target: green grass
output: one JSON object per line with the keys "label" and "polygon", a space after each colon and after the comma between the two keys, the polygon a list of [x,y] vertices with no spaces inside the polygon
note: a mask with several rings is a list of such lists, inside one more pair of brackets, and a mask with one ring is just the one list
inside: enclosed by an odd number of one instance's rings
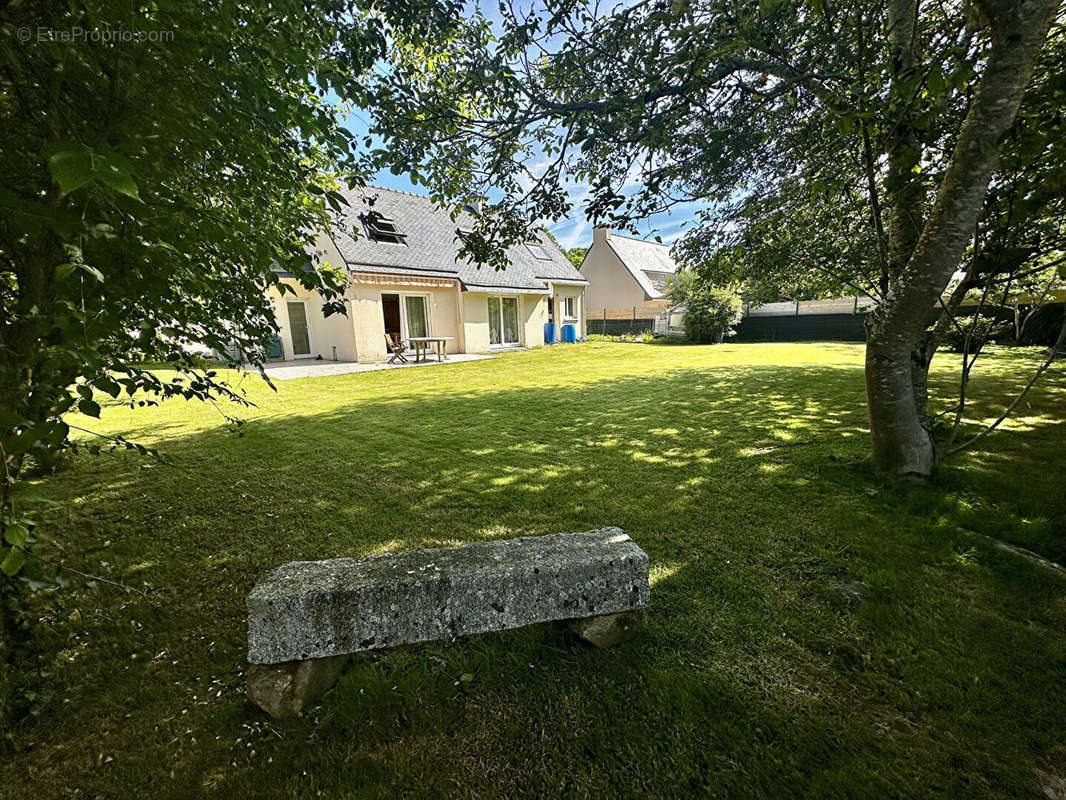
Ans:
{"label": "green grass", "polygon": [[[1066,747],[1066,580],[963,534],[961,528],[992,534],[1065,561],[1066,381],[1058,369],[1007,427],[945,468],[933,486],[906,492],[882,488],[868,472],[861,346],[836,344],[663,347],[597,343],[510,355],[490,361],[279,383],[276,395],[250,377],[243,382],[256,403],[242,436],[225,431],[216,409],[180,402],[150,410],[109,406],[95,427],[162,448],[176,467],[132,456],[82,457],[70,470],[41,484],[56,501],[41,529],[43,555],[146,591],[146,595],[72,582],[78,615],[45,620],[43,663],[60,696],[21,738],[28,746],[0,764],[0,793],[9,796],[295,797],[496,796],[1036,796],[1036,768],[1062,774]],[[260,575],[279,563],[596,527],[619,524],[650,554],[653,584],[647,631],[617,649],[596,652],[549,625],[358,656],[337,687],[301,720],[271,722],[243,697],[244,597]],[[996,350],[984,362],[972,387],[976,417],[989,417],[1039,358],[1035,350]],[[950,391],[955,375],[944,356],[933,378],[938,391]]]}

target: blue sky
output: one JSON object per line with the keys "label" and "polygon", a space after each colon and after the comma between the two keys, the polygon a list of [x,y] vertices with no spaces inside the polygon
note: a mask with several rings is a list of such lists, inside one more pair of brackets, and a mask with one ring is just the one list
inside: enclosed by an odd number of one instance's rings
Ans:
{"label": "blue sky", "polygon": [[[590,246],[592,239],[592,227],[585,217],[582,202],[589,187],[573,181],[567,188],[574,205],[568,217],[555,222],[544,220],[545,225],[564,248]],[[656,215],[638,224],[639,235],[643,238],[652,238],[657,234],[665,244],[670,244],[686,230],[685,225],[694,218],[701,205],[694,203],[675,206],[670,212]],[[386,169],[379,172],[371,181],[374,185],[426,195],[425,189],[412,183],[407,175],[394,175]],[[360,111],[349,115],[346,126],[360,138],[366,135],[368,127],[366,112]]]}
{"label": "blue sky", "polygon": [[[540,220],[565,248],[589,246],[592,240],[592,225],[587,222],[584,214],[583,201],[589,187],[573,181],[567,188],[573,205],[568,217],[557,221]],[[667,244],[672,244],[686,229],[685,225],[692,222],[701,204],[691,203],[674,207],[670,212],[657,215],[639,223],[637,227],[641,237],[650,239],[657,235]],[[427,194],[423,187],[414,185],[406,175],[394,175],[386,169],[381,171],[372,181],[375,185],[422,194]],[[347,126],[361,139],[368,131],[369,119],[365,111],[355,111],[347,117]],[[499,13],[494,0],[483,1],[471,0],[471,6],[479,6],[490,21],[498,21]],[[517,6],[528,6],[530,0],[519,0]],[[530,168],[536,173],[536,165]]]}

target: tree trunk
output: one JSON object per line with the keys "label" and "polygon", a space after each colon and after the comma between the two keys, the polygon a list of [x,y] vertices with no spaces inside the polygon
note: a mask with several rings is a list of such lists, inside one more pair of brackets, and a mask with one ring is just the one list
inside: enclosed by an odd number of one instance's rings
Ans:
{"label": "tree trunk", "polygon": [[889,215],[887,261],[881,287],[882,294],[887,291],[887,283],[898,276],[909,260],[921,235],[926,209],[928,189],[926,179],[919,168],[923,154],[923,142],[916,122],[920,109],[907,100],[915,93],[913,87],[922,73],[920,38],[917,32],[918,0],[891,0],[888,5],[887,14],[890,55],[891,90],[902,111],[891,127],[886,146],[887,163],[886,188],[889,201]]}
{"label": "tree trunk", "polygon": [[928,421],[925,392],[927,368],[919,369],[914,358],[914,347],[905,339],[887,341],[871,338],[867,343],[865,368],[868,404],[873,442],[874,463],[881,472],[904,477],[924,477],[932,474],[939,458]]}
{"label": "tree trunk", "polygon": [[[886,298],[868,321],[866,381],[875,467],[890,475],[928,477],[937,467],[938,453],[931,433],[926,405],[926,375],[933,352],[928,335],[930,319],[971,238],[998,157],[1000,140],[1013,121],[1060,0],[1007,0],[987,5],[992,17],[991,46],[986,66],[928,218],[904,266],[891,279]],[[900,221],[915,220],[921,209],[906,213],[908,187],[893,187],[898,194],[893,200]],[[908,245],[905,224],[889,232],[905,241],[890,244],[890,253],[898,253]]]}

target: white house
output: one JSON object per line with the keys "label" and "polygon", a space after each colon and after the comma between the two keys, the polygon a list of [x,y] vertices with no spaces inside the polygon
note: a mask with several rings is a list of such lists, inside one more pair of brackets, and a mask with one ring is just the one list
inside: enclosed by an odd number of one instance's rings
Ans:
{"label": "white house", "polygon": [[622,236],[605,227],[596,227],[593,233],[593,243],[581,265],[581,274],[588,280],[587,297],[588,314],[593,318],[603,310],[620,312],[635,308],[652,316],[666,309],[669,304],[665,295],[667,279],[679,270],[667,245]]}
{"label": "white house", "polygon": [[344,192],[350,206],[331,231],[322,235],[313,261],[345,268],[349,283],[344,298],[348,314],[323,317],[321,297],[300,287],[291,275],[285,277],[297,294],[271,292],[281,339],[271,356],[285,359],[318,358],[375,363],[386,358],[386,333],[403,339],[425,336],[449,337],[447,353],[475,353],[545,344],[548,323],[554,323],[554,339],[559,341],[568,325],[577,339],[585,335],[586,280],[545,233],[508,249],[508,268],[499,271],[458,258],[461,230],[473,227],[475,219],[467,210],[454,220],[428,198],[406,192],[374,187]]}

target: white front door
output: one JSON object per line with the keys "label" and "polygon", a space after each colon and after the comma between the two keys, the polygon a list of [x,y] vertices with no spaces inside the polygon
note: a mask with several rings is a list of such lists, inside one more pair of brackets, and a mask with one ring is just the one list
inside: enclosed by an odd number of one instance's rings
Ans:
{"label": "white front door", "polygon": [[488,296],[488,311],[490,331],[490,346],[495,347],[517,346],[519,342],[518,309],[518,299],[514,297],[502,297]]}
{"label": "white front door", "polygon": [[312,355],[309,317],[306,303],[302,301],[288,301],[287,307],[291,345],[294,358],[306,358]]}

